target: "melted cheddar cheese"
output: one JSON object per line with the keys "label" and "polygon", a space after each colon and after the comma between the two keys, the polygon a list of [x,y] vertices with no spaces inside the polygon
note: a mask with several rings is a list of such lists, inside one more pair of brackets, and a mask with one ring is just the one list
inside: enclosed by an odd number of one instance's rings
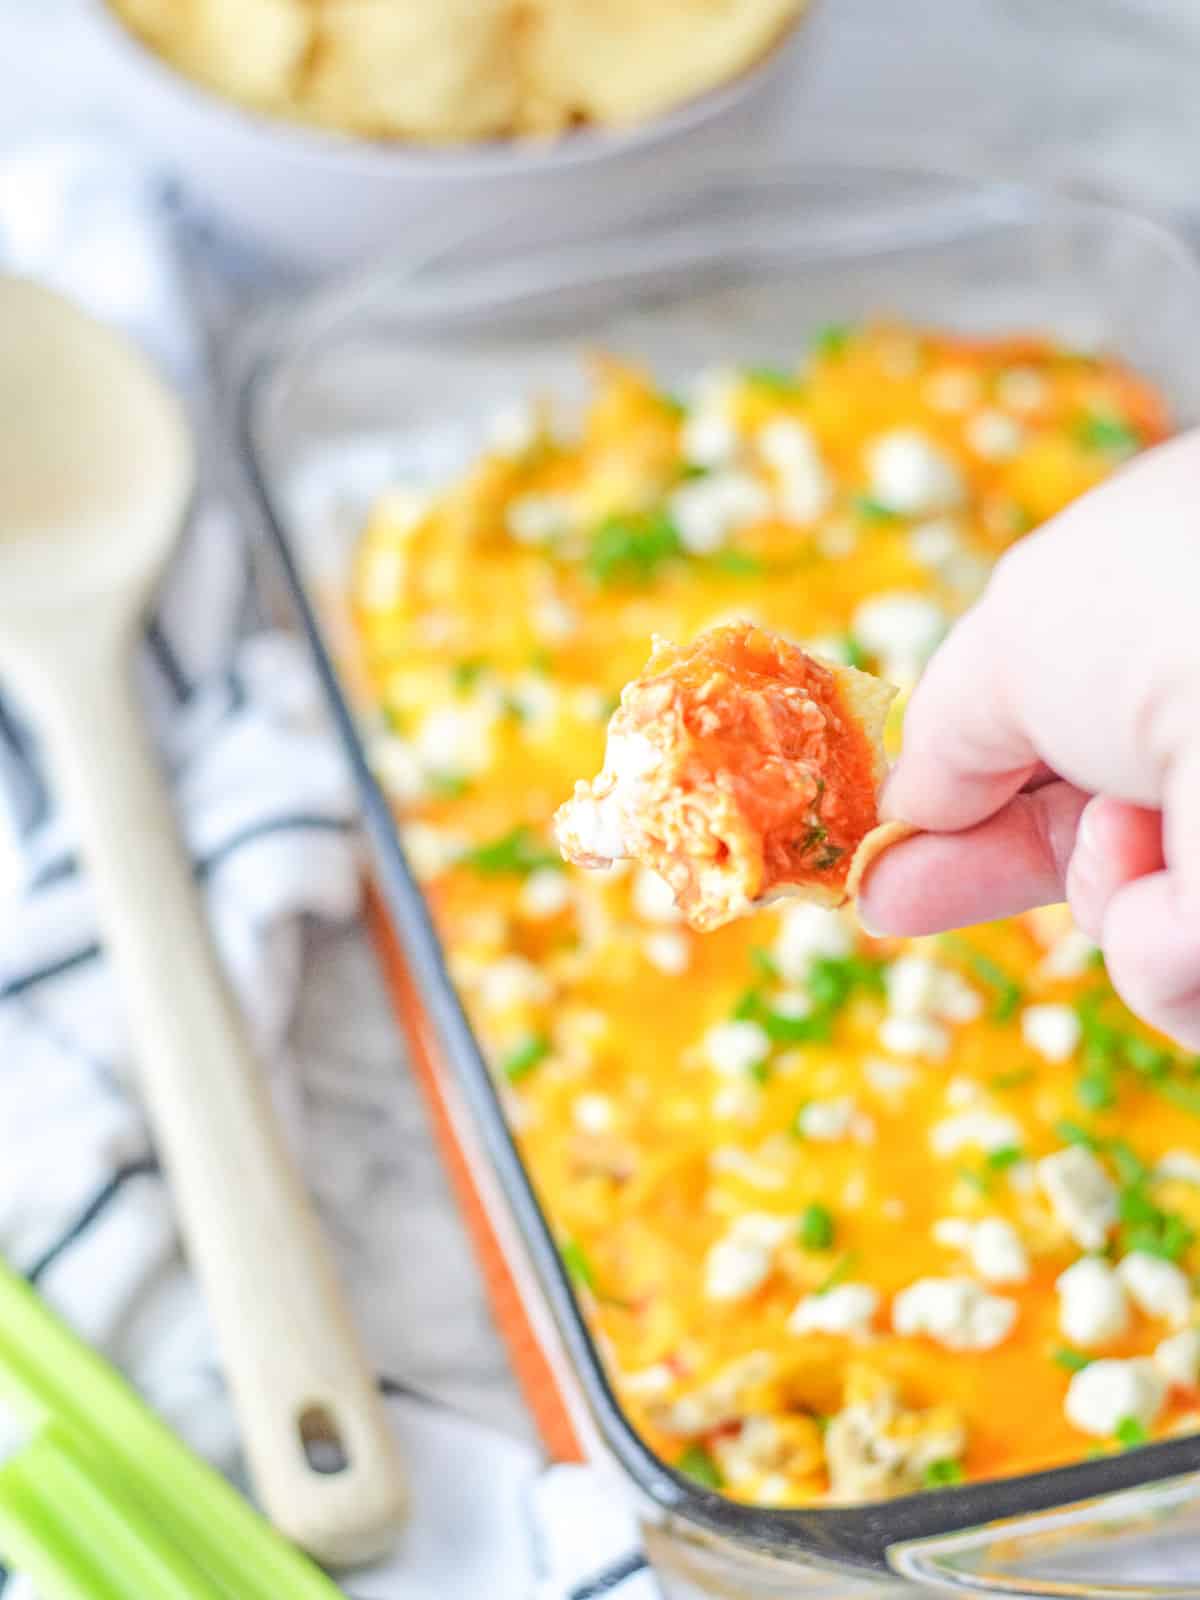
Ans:
{"label": "melted cheddar cheese", "polygon": [[430,494],[398,489],[378,502],[363,538],[352,592],[357,662],[374,704],[373,760],[396,805],[470,1015],[501,1084],[514,1128],[626,1408],[662,1458],[743,1500],[779,1505],[866,1498],[1057,1463],[1200,1422],[1193,1274],[1200,1265],[1200,1079],[1195,1062],[1135,1022],[1113,998],[1098,958],[1058,909],[955,936],[905,943],[870,940],[846,913],[803,903],[765,911],[700,937],[683,927],[662,882],[644,870],[565,871],[550,842],[549,819],[578,776],[598,769],[614,694],[643,664],[652,633],[683,643],[722,617],[746,618],[908,687],[1002,549],[1166,431],[1155,393],[1116,364],[1033,338],[983,342],[885,325],[826,330],[794,371],[724,369],[703,374],[679,400],[638,369],[605,360],[582,429],[563,439],[535,406],[504,417],[495,445],[458,481]]}

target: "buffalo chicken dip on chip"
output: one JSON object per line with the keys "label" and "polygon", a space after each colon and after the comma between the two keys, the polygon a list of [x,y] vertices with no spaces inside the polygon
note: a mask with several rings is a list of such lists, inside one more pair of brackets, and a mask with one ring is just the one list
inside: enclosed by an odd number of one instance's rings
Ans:
{"label": "buffalo chicken dip on chip", "polygon": [[645,671],[625,688],[609,724],[603,770],[591,782],[581,782],[556,817],[556,837],[566,860],[589,868],[607,868],[617,859],[633,858],[665,879],[688,923],[698,930],[713,929],[750,912],[768,899],[786,894],[833,907],[848,899],[876,845],[890,842],[891,830],[878,827],[877,798],[886,769],[883,729],[896,689],[869,673],[821,659],[766,628],[742,621],[709,629],[683,648],[657,637]]}

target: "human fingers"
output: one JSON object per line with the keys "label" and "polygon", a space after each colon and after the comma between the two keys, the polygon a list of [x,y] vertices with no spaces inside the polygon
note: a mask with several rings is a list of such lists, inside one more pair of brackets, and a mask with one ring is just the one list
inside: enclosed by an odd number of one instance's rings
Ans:
{"label": "human fingers", "polygon": [[1076,925],[1092,939],[1099,943],[1105,914],[1112,898],[1123,885],[1164,868],[1162,817],[1158,811],[1127,805],[1107,797],[1096,797],[1084,808],[1066,878],[1066,893]]}
{"label": "human fingers", "polygon": [[952,834],[920,833],[884,851],[869,870],[858,895],[859,915],[870,932],[911,937],[1010,915],[1062,899],[1079,820],[1091,796],[1060,780],[1012,797],[996,814],[973,827]]}
{"label": "human fingers", "polygon": [[1186,1046],[1200,1049],[1200,924],[1187,917],[1180,906],[1179,883],[1173,873],[1164,870],[1139,878],[1119,888],[1108,903],[1101,932],[1108,973],[1116,989],[1131,1010]]}

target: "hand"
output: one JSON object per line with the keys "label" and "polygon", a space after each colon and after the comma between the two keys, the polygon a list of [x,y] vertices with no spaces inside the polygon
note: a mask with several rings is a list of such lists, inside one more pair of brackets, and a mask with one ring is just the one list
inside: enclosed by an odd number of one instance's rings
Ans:
{"label": "hand", "polygon": [[888,850],[867,877],[859,904],[866,925],[881,933],[914,935],[999,917],[1067,898],[1078,926],[1102,945],[1114,986],[1133,1010],[1183,1043],[1200,1047],[1200,431],[1145,456],[1009,552],[999,563],[981,601],[963,617],[931,661],[907,708],[902,753],[884,791],[880,813],[929,831]]}

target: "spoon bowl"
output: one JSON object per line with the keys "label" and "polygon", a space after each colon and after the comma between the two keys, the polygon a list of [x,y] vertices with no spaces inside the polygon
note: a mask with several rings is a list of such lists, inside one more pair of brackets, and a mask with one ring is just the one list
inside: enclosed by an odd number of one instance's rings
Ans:
{"label": "spoon bowl", "polygon": [[195,466],[190,432],[181,404],[127,342],[50,291],[28,280],[0,277],[0,589],[0,615],[20,621],[45,610],[60,612],[68,597],[82,599],[97,591],[120,594],[131,610],[143,606],[175,542],[192,489]]}

